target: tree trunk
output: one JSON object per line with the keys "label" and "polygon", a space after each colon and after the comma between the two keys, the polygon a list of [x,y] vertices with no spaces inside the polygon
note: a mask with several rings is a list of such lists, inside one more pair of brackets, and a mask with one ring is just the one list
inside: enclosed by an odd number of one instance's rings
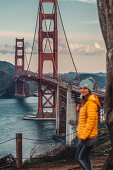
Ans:
{"label": "tree trunk", "polygon": [[[101,28],[105,43],[107,51],[106,57],[106,61],[107,77],[107,83],[106,87],[105,102],[104,106],[105,112],[105,117],[109,132],[111,132],[110,133],[112,148],[113,151],[113,0],[97,0],[98,11],[100,23]],[[111,152],[105,164],[105,170],[109,170],[113,169],[113,153]]]}

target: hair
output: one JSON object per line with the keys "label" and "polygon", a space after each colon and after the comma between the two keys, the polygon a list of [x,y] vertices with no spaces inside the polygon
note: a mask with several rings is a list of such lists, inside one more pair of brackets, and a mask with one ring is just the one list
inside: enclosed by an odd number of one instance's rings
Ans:
{"label": "hair", "polygon": [[88,98],[91,94],[91,91],[89,89],[89,94],[85,96],[82,96],[81,102],[81,106],[82,106],[87,102]]}

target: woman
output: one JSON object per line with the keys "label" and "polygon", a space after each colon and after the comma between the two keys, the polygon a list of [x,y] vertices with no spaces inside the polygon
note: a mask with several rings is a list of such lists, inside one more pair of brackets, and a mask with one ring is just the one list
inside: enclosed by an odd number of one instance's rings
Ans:
{"label": "woman", "polygon": [[93,88],[94,82],[95,81],[91,78],[87,78],[87,79],[81,81],[79,87],[80,85],[81,101],[81,105],[80,105],[76,108],[80,111],[79,112],[78,129],[77,136],[79,140],[77,149],[76,154],[76,159],[80,164],[84,170],[92,170],[91,163],[89,155],[92,148],[96,141],[98,133],[98,110],[100,106],[100,104],[99,100],[97,96],[91,93]]}

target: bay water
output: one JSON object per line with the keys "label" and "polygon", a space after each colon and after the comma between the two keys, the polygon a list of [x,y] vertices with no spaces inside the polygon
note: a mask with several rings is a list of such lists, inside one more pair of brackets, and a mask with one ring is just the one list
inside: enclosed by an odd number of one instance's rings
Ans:
{"label": "bay water", "polygon": [[[15,158],[16,156],[16,133],[22,133],[23,141],[23,158],[26,159],[30,157],[30,155],[36,156],[37,155],[42,154],[58,146],[62,143],[57,141],[52,140],[48,141],[39,141],[40,139],[51,138],[52,138],[52,136],[56,134],[56,122],[54,121],[45,121],[39,120],[41,121],[31,120],[23,120],[23,117],[28,116],[28,115],[35,116],[37,112],[38,106],[38,98],[36,97],[27,97],[29,98],[17,99],[0,99],[0,158],[8,154],[13,154]],[[8,141],[4,143],[3,144],[4,141]]]}

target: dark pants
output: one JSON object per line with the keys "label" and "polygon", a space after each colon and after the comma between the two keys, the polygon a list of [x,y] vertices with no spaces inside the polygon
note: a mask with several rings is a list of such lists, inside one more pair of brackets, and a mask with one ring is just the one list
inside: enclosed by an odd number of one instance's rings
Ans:
{"label": "dark pants", "polygon": [[85,141],[81,141],[83,140],[79,141],[78,146],[76,152],[75,160],[76,159],[77,160],[84,170],[92,170],[91,162],[90,159],[89,155],[91,150],[92,150],[93,146],[88,146]]}

